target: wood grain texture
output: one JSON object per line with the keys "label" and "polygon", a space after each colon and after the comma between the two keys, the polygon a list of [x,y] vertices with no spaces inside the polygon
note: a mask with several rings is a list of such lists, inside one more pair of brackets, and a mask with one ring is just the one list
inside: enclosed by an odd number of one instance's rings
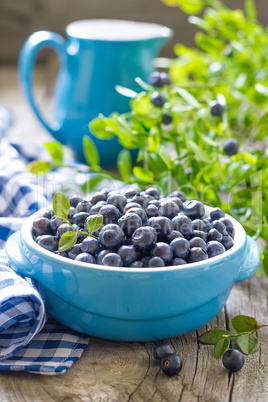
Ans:
{"label": "wood grain texture", "polygon": [[[124,343],[92,338],[89,346],[82,356],[66,374],[59,376],[43,376],[35,374],[4,372],[0,373],[0,402],[96,402],[141,402],[145,401],[162,402],[266,402],[268,398],[268,329],[261,329],[258,334],[261,344],[260,349],[253,355],[246,357],[246,363],[241,372],[230,376],[219,361],[213,357],[213,347],[199,344],[197,336],[212,328],[229,328],[232,317],[238,314],[252,315],[261,323],[268,323],[267,299],[268,291],[268,281],[264,276],[260,279],[253,277],[249,280],[235,284],[226,306],[220,314],[206,326],[196,331],[169,340],[183,360],[183,368],[179,377],[169,378],[162,373],[152,357],[154,343]],[[13,110],[16,116],[16,123],[10,132],[9,136],[20,136],[26,139],[40,143],[50,138],[47,133],[36,120],[20,94],[16,78],[16,68],[0,68],[0,103],[4,103]],[[52,82],[48,68],[39,68],[36,73],[36,95],[42,108],[51,106]]]}

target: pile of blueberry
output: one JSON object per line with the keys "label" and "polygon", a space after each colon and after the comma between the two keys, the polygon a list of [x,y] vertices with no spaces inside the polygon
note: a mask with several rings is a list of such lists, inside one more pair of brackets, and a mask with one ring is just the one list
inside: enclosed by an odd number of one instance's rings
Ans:
{"label": "pile of blueberry", "polygon": [[155,359],[160,365],[161,370],[167,375],[171,377],[179,374],[182,369],[182,362],[181,358],[177,355],[172,345],[168,343],[158,343],[154,348],[154,357]]}
{"label": "pile of blueberry", "polygon": [[[73,226],[72,227],[54,214],[52,209],[34,221],[32,231],[34,240],[42,247],[52,252],[77,261],[92,263],[109,266],[134,268],[176,266],[185,264],[198,262],[218,255],[230,249],[234,244],[232,236],[233,230],[233,225],[220,208],[211,209],[210,216],[205,216],[205,206],[198,200],[187,201],[184,193],[178,190],[165,197],[154,186],[142,191],[135,187],[126,187],[120,192],[104,190],[95,193],[88,201],[79,196],[70,197],[70,208],[68,220]],[[58,250],[58,242],[63,233],[77,229],[85,231],[88,217],[95,214],[101,214],[103,218],[103,225],[96,232],[92,233],[96,238],[80,233],[76,244],[61,254]]]}

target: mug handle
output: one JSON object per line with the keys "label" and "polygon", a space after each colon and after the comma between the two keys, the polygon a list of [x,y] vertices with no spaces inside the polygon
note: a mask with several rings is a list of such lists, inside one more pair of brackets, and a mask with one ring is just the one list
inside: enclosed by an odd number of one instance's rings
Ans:
{"label": "mug handle", "polygon": [[242,281],[251,277],[257,270],[260,264],[261,259],[259,247],[254,239],[248,235],[247,236],[247,243],[245,248],[245,252],[246,256],[236,276],[235,281],[236,282]]}
{"label": "mug handle", "polygon": [[29,259],[24,255],[21,243],[20,232],[18,231],[13,234],[8,238],[5,246],[5,250],[10,264],[12,269],[21,275],[33,278],[34,276],[34,270],[32,265]]}
{"label": "mug handle", "polygon": [[19,80],[21,89],[29,103],[39,120],[52,135],[57,139],[58,139],[62,126],[59,122],[55,121],[50,124],[44,119],[38,108],[33,95],[33,72],[37,56],[43,47],[49,47],[55,50],[55,51],[59,56],[61,63],[61,69],[65,68],[67,67],[67,63],[66,40],[60,35],[50,31],[39,31],[32,34],[25,42],[21,50],[19,57],[18,68]]}

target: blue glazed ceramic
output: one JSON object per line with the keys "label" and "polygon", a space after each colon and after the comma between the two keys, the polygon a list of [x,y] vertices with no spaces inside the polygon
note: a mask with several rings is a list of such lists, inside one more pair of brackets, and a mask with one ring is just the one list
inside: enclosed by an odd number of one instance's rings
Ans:
{"label": "blue glazed ceramic", "polygon": [[[146,82],[153,69],[153,60],[158,54],[161,48],[172,36],[172,31],[162,25],[119,20],[83,20],[69,24],[66,29],[67,40],[55,33],[47,31],[40,31],[33,34],[27,39],[22,48],[19,59],[19,78],[22,90],[39,120],[56,139],[63,144],[68,145],[74,150],[77,158],[83,161],[82,137],[89,134],[88,123],[100,113],[107,116],[114,112],[124,113],[129,110],[129,99],[117,93],[115,89],[116,84],[141,92],[141,88],[134,81],[135,77],[140,77]],[[51,125],[45,120],[38,108],[33,95],[33,71],[36,58],[40,50],[45,47],[50,47],[58,53],[61,62],[61,66],[55,89],[54,104],[54,121]],[[121,147],[116,139],[102,140],[92,137],[100,155],[100,161],[103,166],[114,166]]]}
{"label": "blue glazed ceramic", "polygon": [[256,242],[246,234],[242,226],[235,220],[228,216],[234,225],[234,246],[224,254],[201,262],[180,266],[160,268],[114,268],[75,262],[47,251],[36,244],[31,235],[32,223],[41,212],[37,212],[24,223],[21,232],[14,233],[7,241],[6,250],[11,266],[19,273],[33,278],[44,297],[47,310],[60,322],[74,329],[94,336],[121,341],[145,341],[162,339],[176,336],[196,329],[207,323],[219,313],[225,304],[234,283],[247,279],[254,274],[260,263],[260,253]]}

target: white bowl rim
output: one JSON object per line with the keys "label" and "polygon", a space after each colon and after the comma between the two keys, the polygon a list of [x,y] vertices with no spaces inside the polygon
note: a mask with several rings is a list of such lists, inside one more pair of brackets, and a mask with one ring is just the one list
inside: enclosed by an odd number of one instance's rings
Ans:
{"label": "white bowl rim", "polygon": [[[181,270],[193,268],[199,268],[208,264],[209,263],[216,263],[224,258],[233,254],[246,242],[246,233],[242,225],[234,218],[227,214],[224,215],[233,223],[234,229],[234,243],[233,247],[221,254],[211,258],[198,262],[175,266],[170,266],[150,268],[149,267],[143,268],[117,267],[105,266],[97,264],[91,264],[77,261],[58,255],[39,246],[34,240],[32,236],[32,224],[35,219],[52,208],[52,206],[43,208],[36,212],[25,221],[22,227],[21,232],[22,238],[26,245],[30,247],[30,249],[40,255],[40,254],[47,258],[55,260],[55,262],[64,262],[68,265],[77,266],[84,268],[96,269],[106,271],[112,271],[125,273],[136,272],[134,273],[163,272]],[[213,208],[205,205],[206,213],[206,217]]]}

